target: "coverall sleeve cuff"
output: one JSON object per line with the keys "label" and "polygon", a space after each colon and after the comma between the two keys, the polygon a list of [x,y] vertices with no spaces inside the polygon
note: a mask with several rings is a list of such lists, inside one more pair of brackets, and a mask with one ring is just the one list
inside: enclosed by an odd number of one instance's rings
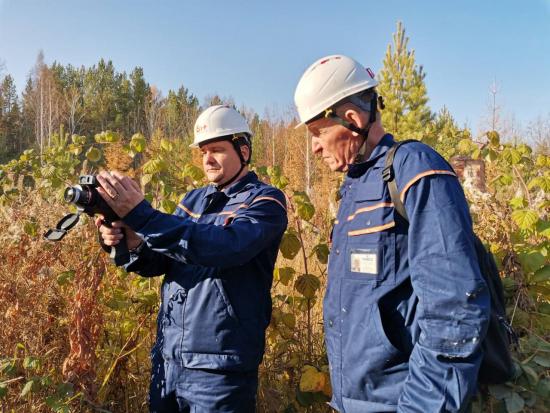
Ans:
{"label": "coverall sleeve cuff", "polygon": [[133,231],[138,232],[147,222],[150,217],[155,211],[149,203],[144,199],[133,209],[123,218],[123,222],[129,226]]}

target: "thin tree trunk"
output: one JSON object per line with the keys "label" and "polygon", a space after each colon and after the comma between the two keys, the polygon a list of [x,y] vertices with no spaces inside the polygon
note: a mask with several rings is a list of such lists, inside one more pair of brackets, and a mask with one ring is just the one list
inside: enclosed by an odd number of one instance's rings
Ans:
{"label": "thin tree trunk", "polygon": [[40,81],[40,108],[39,112],[40,122],[40,158],[42,162],[44,139],[43,133],[44,131],[44,115],[43,110],[44,112],[43,93],[43,83],[41,78]]}
{"label": "thin tree trunk", "polygon": [[51,145],[51,137],[53,129],[52,109],[52,101],[51,84],[49,84],[49,110],[48,129],[48,147],[52,146]]}
{"label": "thin tree trunk", "polygon": [[272,130],[272,166],[275,166],[275,127],[273,127]]}

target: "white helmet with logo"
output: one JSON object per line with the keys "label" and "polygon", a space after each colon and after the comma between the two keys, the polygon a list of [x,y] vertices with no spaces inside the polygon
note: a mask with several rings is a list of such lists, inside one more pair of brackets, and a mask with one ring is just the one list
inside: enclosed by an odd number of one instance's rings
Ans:
{"label": "white helmet with logo", "polygon": [[195,122],[194,131],[194,142],[190,146],[196,149],[201,144],[223,137],[235,137],[239,135],[247,135],[248,142],[252,134],[246,120],[238,111],[231,107],[226,105],[216,105],[208,108],[201,113]]}
{"label": "white helmet with logo", "polygon": [[331,55],[318,60],[305,71],[297,85],[294,98],[300,120],[300,126],[311,120],[344,98],[374,87],[378,85],[372,70],[363,66],[355,60],[343,55]]}

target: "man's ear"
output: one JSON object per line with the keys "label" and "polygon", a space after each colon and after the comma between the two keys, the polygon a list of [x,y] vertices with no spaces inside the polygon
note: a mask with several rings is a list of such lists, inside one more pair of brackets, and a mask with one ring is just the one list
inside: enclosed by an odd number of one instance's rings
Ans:
{"label": "man's ear", "polygon": [[365,120],[368,116],[367,112],[360,111],[350,108],[345,111],[344,115],[344,119],[353,124],[357,127],[361,129],[362,129],[366,126],[366,122]]}
{"label": "man's ear", "polygon": [[249,145],[241,145],[240,148],[241,153],[245,162],[248,162],[250,157],[250,148],[247,146]]}

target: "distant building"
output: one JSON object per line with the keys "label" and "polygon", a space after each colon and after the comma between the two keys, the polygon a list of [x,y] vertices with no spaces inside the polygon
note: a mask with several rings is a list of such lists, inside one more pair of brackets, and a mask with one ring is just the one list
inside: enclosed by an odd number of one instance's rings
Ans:
{"label": "distant building", "polygon": [[483,193],[487,193],[486,187],[485,164],[484,160],[474,159],[463,156],[456,156],[450,159],[450,162],[458,176],[464,188],[471,190],[476,190]]}

